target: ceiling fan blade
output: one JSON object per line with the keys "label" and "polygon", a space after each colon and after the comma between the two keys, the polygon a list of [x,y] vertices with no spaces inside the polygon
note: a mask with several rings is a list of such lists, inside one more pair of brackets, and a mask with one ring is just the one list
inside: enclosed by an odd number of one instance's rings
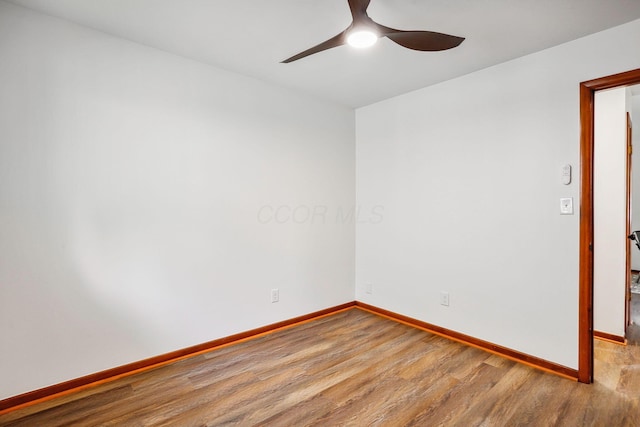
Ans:
{"label": "ceiling fan blade", "polygon": [[426,31],[408,31],[395,29],[381,25],[375,22],[368,16],[367,11],[371,0],[347,0],[352,16],[353,20],[351,24],[346,30],[324,42],[284,60],[280,63],[289,63],[322,51],[346,44],[348,34],[355,29],[367,28],[371,30],[376,30],[380,37],[387,37],[397,44],[410,49],[421,51],[440,51],[449,49],[459,46],[466,38],[436,32]]}
{"label": "ceiling fan blade", "polygon": [[385,36],[401,46],[411,49],[421,51],[440,51],[450,49],[459,46],[466,38],[436,32],[426,31],[409,31],[399,30],[383,26],[378,24],[377,26],[380,31],[380,36]]}
{"label": "ceiling fan blade", "polygon": [[329,49],[343,45],[346,41],[346,37],[347,29],[339,34],[311,48],[297,54],[281,62],[282,63],[289,63],[303,58],[310,55]]}
{"label": "ceiling fan blade", "polygon": [[354,22],[359,18],[368,16],[366,12],[370,3],[370,0],[348,0],[348,2]]}

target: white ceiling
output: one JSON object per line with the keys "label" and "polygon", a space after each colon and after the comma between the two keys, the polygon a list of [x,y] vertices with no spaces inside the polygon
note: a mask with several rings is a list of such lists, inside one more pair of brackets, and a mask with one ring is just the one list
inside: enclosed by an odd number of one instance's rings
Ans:
{"label": "white ceiling", "polygon": [[378,22],[389,27],[438,31],[467,38],[460,47],[442,52],[416,52],[401,47],[384,38],[370,50],[362,51],[345,46],[319,53],[289,64],[280,64],[282,60],[334,36],[350,24],[350,14],[346,0],[10,0],[14,3],[82,24],[117,36],[272,83],[304,92],[351,107],[358,107],[462,75],[640,18],[640,0],[372,0],[368,14]]}

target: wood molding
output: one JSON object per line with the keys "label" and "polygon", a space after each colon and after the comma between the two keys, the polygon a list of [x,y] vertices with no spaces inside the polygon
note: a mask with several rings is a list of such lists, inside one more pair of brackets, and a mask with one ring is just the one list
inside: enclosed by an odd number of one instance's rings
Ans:
{"label": "wood molding", "polygon": [[99,372],[5,399],[0,401],[0,414],[8,412],[108,382],[127,376],[159,367],[190,357],[230,345],[262,336],[282,329],[291,327],[343,311],[355,308],[361,309],[404,324],[414,327],[502,356],[515,361],[574,380],[578,378],[578,371],[545,360],[460,333],[357,301],[353,301],[344,304],[226,337],[129,364]]}
{"label": "wood molding", "polygon": [[356,307],[370,312],[435,334],[447,338],[502,356],[515,361],[521,363],[574,380],[578,380],[578,371],[574,369],[567,367],[530,355],[495,344],[467,335],[425,322],[380,308],[364,303],[356,301]]}
{"label": "wood molding", "polygon": [[631,240],[627,237],[631,234],[632,220],[632,155],[633,151],[632,136],[632,125],[630,112],[626,111],[626,129],[627,133],[626,150],[626,194],[625,223],[626,227],[625,238],[626,243],[625,276],[625,337],[631,322],[631,277],[632,279],[631,266],[632,258],[631,251],[633,250]]}
{"label": "wood molding", "polygon": [[640,83],[640,69],[637,69],[580,83],[580,123],[581,127],[580,142],[581,178],[579,262],[579,359],[578,378],[580,382],[589,383],[593,381],[593,235],[593,161],[594,139],[594,101],[595,91],[636,84]]}
{"label": "wood molding", "polygon": [[594,331],[593,333],[594,337],[603,340],[619,344],[627,345],[627,341],[625,337],[611,334],[604,332],[598,331]]}
{"label": "wood molding", "polygon": [[130,375],[162,366],[225,346],[259,337],[276,331],[337,313],[355,307],[355,301],[344,304],[247,331],[168,353],[96,373],[15,396],[0,400],[0,414],[6,413],[27,406],[97,385]]}
{"label": "wood molding", "polygon": [[640,69],[636,69],[612,75],[583,82],[580,84],[590,89],[594,90],[601,90],[633,85],[640,83]]}
{"label": "wood molding", "polygon": [[580,234],[579,241],[579,323],[578,340],[579,349],[578,378],[580,382],[589,383],[593,382],[593,148],[593,112],[594,92],[583,83],[580,87],[580,106],[581,140],[580,154],[581,160]]}

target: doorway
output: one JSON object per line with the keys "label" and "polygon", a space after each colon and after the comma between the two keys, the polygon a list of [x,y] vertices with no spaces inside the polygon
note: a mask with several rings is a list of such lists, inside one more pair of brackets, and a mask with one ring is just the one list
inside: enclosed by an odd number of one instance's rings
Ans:
{"label": "doorway", "polygon": [[584,383],[591,383],[593,379],[593,351],[594,317],[593,307],[594,291],[594,258],[593,253],[594,233],[594,103],[596,91],[640,84],[640,69],[580,83],[581,159],[580,241],[579,318],[579,356],[578,379]]}
{"label": "doorway", "polygon": [[[630,220],[629,225],[635,240],[630,240],[629,267],[629,284],[627,298],[627,310],[626,317],[627,323],[626,338],[629,345],[640,346],[640,167],[632,168],[629,172],[628,183],[630,204],[629,209]],[[638,143],[640,133],[634,133],[633,128],[639,129],[640,125],[640,84],[633,86],[629,89],[631,114],[627,116],[628,155],[630,164],[640,166],[640,143]],[[634,144],[637,148],[633,149]]]}
{"label": "doorway", "polygon": [[[630,319],[629,309],[632,261],[638,265],[638,254],[631,251],[637,249],[629,238],[632,228],[632,165],[631,114],[633,110],[632,86],[602,90],[595,92],[594,121],[594,283],[594,336],[599,339],[624,344]],[[640,221],[636,219],[635,227],[640,227]]]}

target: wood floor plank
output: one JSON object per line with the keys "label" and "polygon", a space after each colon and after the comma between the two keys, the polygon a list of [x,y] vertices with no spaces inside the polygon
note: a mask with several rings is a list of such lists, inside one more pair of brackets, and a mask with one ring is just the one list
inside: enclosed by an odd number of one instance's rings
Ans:
{"label": "wood floor plank", "polygon": [[505,374],[505,370],[485,364],[481,364],[479,368],[462,381],[457,380],[457,383],[451,388],[426,401],[421,411],[410,421],[406,425],[410,426],[441,425],[456,425],[454,419],[465,413],[489,391]]}
{"label": "wood floor plank", "polygon": [[[567,402],[563,397],[571,394],[574,388],[579,384],[571,381],[558,382],[550,376],[540,372],[535,372],[531,380],[526,386],[528,390],[528,399],[521,398],[514,402],[514,411],[507,424],[512,425],[538,426],[543,427],[554,425],[558,425],[566,406]],[[546,415],[540,418],[540,414]]]}
{"label": "wood floor plank", "polygon": [[458,425],[472,426],[489,425],[496,425],[497,422],[510,419],[513,415],[516,409],[515,402],[520,398],[518,392],[527,382],[531,381],[532,376],[537,372],[531,369],[511,369],[491,388],[484,394],[483,398],[470,407],[468,411],[453,420]]}
{"label": "wood floor plank", "polygon": [[199,355],[0,416],[0,426],[288,426],[332,426],[343,425],[366,426],[570,426],[640,426],[640,348],[607,343],[596,343],[595,355],[601,374],[594,385],[580,384],[355,308]]}
{"label": "wood floor plank", "polygon": [[92,394],[84,398],[49,408],[40,412],[34,413],[23,418],[4,424],[0,416],[0,425],[5,426],[38,425],[47,426],[81,425],[85,422],[84,417],[85,413],[94,411],[94,408],[99,408],[103,407],[111,402],[121,400],[131,395],[131,387],[125,384],[116,388],[109,389],[109,390]]}

